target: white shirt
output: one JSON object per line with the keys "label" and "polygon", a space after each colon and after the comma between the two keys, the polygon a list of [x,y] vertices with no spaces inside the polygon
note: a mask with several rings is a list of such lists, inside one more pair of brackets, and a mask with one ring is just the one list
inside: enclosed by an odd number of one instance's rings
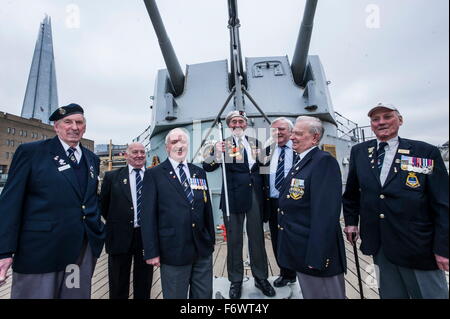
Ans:
{"label": "white shirt", "polygon": [[[129,173],[129,182],[132,199],[134,210],[134,226],[135,228],[139,227],[137,219],[137,204],[136,183],[136,173],[131,165],[128,165]],[[145,172],[145,168],[143,167],[142,166],[139,173],[141,177],[141,181],[143,178]]]}
{"label": "white shirt", "polygon": [[[249,167],[250,171],[256,161],[253,157],[252,154],[252,150],[245,135],[244,134],[241,138],[242,144],[244,147],[247,153]],[[233,136],[236,146],[239,146],[239,137],[235,136]],[[242,154],[242,155],[244,159],[244,154]]]}
{"label": "white shirt", "polygon": [[[177,176],[180,182],[181,184],[181,182],[178,165],[181,163],[179,162],[178,162],[169,157],[169,160],[172,165]],[[184,165],[183,169],[186,175],[187,179],[188,182],[190,183],[191,176],[190,175],[189,169],[187,164],[187,160],[186,159],[182,162]]]}
{"label": "white shirt", "polygon": [[[75,148],[75,152],[74,153],[76,160],[77,158],[77,163],[79,163],[81,159],[82,155],[82,151],[80,147],[80,146],[79,142]],[[70,146],[58,137],[65,151],[67,156],[69,156],[68,150],[70,147]]]}
{"label": "white shirt", "polygon": [[[382,186],[383,186],[386,180],[388,175],[394,159],[398,148],[399,143],[398,136],[395,137],[387,141],[388,145],[385,148],[385,155],[381,172],[380,173],[380,181]],[[377,151],[380,143],[381,143],[378,139],[377,142]]]}
{"label": "white shirt", "polygon": [[[275,148],[270,164],[270,175],[269,179],[270,183],[270,198],[279,198],[279,191],[276,189],[275,184],[276,173],[278,165],[279,156],[281,151],[281,147],[277,145]],[[286,144],[284,162],[284,176],[287,176],[292,166],[293,158],[292,142],[290,139]]]}

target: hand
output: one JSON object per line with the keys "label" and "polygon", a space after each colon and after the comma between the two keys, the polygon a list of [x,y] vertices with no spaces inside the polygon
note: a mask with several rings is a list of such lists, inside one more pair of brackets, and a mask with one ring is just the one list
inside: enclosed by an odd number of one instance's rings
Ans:
{"label": "hand", "polygon": [[149,266],[150,265],[158,267],[160,266],[160,258],[159,256],[151,259],[146,260],[146,262]]}
{"label": "hand", "polygon": [[0,259],[0,285],[1,285],[6,281],[7,277],[7,273],[12,263],[13,259],[11,258],[3,258],[5,259]]}
{"label": "hand", "polygon": [[445,271],[449,271],[449,259],[445,257],[440,256],[435,254],[436,263],[437,263],[439,269]]}
{"label": "hand", "polygon": [[215,145],[215,153],[219,155],[224,152],[225,152],[225,142],[223,141],[219,142],[218,141]]}
{"label": "hand", "polygon": [[[359,231],[358,226],[347,226],[344,228],[344,232],[346,235],[347,240],[353,245],[357,243],[356,242],[359,238]],[[353,242],[353,235],[351,234],[356,233],[354,240]]]}

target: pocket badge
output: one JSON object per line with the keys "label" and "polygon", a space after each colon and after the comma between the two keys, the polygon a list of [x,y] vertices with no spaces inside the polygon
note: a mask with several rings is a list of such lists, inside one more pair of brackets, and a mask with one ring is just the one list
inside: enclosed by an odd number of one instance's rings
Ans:
{"label": "pocket badge", "polygon": [[416,188],[420,187],[420,184],[417,176],[415,172],[409,172],[407,177],[406,180],[406,185],[412,188]]}
{"label": "pocket badge", "polygon": [[294,186],[290,188],[289,192],[290,198],[294,199],[292,200],[297,200],[302,198],[304,194],[304,187],[300,187]]}

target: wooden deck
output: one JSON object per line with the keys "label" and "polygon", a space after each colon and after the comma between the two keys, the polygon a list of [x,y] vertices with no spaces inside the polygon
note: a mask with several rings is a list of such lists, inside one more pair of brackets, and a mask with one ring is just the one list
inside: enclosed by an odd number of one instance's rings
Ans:
{"label": "wooden deck", "polygon": [[[92,282],[92,299],[109,299],[107,259],[107,254],[103,253],[98,260]],[[379,299],[378,290],[376,287],[376,281],[371,257],[365,256],[359,253],[360,265],[364,286],[363,285],[364,296],[368,299]],[[357,275],[352,245],[346,242],[347,270],[347,274],[345,275],[346,291],[347,298],[352,299],[359,299],[359,292]],[[227,277],[226,261],[227,249],[226,243],[218,238],[213,257],[213,272],[215,277]],[[279,269],[276,263],[270,241],[270,234],[266,232],[266,250],[268,255],[269,267],[269,276],[279,276]],[[159,268],[154,269],[153,283],[151,294],[151,299],[162,299],[161,282]],[[10,299],[11,276],[4,285],[0,287],[0,299]],[[251,276],[251,272],[249,267],[245,267],[245,276]],[[132,284],[130,282],[130,298],[132,298],[133,290]]]}

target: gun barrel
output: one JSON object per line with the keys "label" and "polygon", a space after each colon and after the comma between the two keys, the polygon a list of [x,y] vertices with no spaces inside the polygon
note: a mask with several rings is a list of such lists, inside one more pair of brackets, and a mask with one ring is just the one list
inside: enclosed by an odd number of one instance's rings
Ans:
{"label": "gun barrel", "polygon": [[294,79],[297,84],[303,87],[305,85],[304,80],[307,60],[310,43],[313,27],[314,17],[318,0],[307,0],[304,13],[303,19],[299,33],[294,54],[291,67]]}
{"label": "gun barrel", "polygon": [[185,77],[178,60],[172,45],[165,28],[162,20],[157,6],[155,0],[144,0],[145,5],[157,36],[158,40],[166,65],[174,91],[175,95],[180,95],[184,89],[184,85]]}

